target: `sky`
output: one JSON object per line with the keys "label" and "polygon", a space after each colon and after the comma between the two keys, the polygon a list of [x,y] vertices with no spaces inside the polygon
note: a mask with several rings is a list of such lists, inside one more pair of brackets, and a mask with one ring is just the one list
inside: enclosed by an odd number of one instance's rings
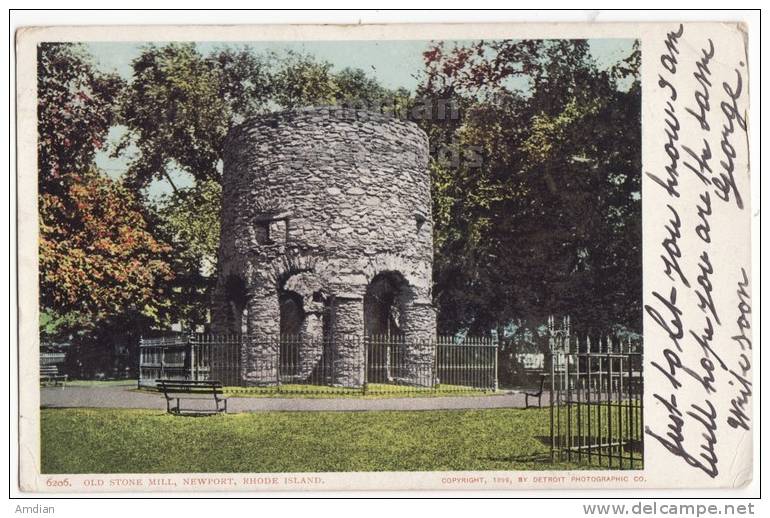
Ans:
{"label": "sky", "polygon": [[[318,60],[332,63],[334,72],[347,68],[360,68],[387,88],[394,89],[402,87],[413,92],[418,84],[419,73],[423,68],[422,52],[433,42],[427,40],[415,41],[402,40],[394,41],[290,41],[268,42],[264,41],[250,42],[197,42],[198,50],[205,54],[217,48],[250,46],[257,53],[274,52],[280,55],[292,51],[315,56]],[[105,72],[117,72],[127,80],[131,80],[131,62],[141,53],[141,48],[149,42],[90,42],[85,45],[93,57],[97,68]],[[607,68],[630,54],[634,39],[590,39],[589,44],[592,55],[600,68]],[[117,177],[125,170],[130,157],[131,150],[126,154],[117,158],[110,158],[111,148],[124,133],[124,128],[116,127],[111,130],[108,137],[108,147],[97,153],[96,164],[111,176]],[[155,198],[170,191],[170,186],[165,182],[155,182],[149,189],[150,198]],[[180,188],[191,184],[191,178],[180,170],[172,175]],[[445,42],[445,45],[466,44],[470,42]]]}

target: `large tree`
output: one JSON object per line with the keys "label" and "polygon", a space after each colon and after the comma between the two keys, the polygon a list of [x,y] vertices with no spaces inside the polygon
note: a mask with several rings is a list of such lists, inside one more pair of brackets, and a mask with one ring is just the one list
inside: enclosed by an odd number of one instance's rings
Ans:
{"label": "large tree", "polygon": [[148,228],[135,195],[94,167],[94,153],[103,145],[108,129],[115,120],[113,108],[123,83],[117,76],[101,74],[95,71],[83,49],[75,44],[41,44],[38,49],[38,148],[40,300],[45,331],[54,334],[91,330],[106,322],[133,312],[151,319],[157,317],[160,283],[172,274],[164,256],[168,248],[156,240]]}
{"label": "large tree", "polygon": [[451,49],[439,43],[425,52],[426,72],[420,94],[436,98],[453,98],[463,108],[458,121],[427,121],[424,125],[432,139],[456,148],[456,155],[473,148],[482,160],[446,165],[436,155],[432,164],[436,229],[435,289],[441,330],[449,332],[465,327],[480,332],[514,321],[542,322],[548,314],[569,314],[580,330],[605,330],[615,323],[640,330],[641,310],[640,94],[637,47],[626,60],[609,70],[601,70],[591,58],[588,42],[580,40],[482,42]]}

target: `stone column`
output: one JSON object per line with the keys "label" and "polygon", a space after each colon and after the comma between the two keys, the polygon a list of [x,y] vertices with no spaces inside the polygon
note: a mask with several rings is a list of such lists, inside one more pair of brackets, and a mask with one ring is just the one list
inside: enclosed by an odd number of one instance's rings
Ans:
{"label": "stone column", "polygon": [[332,334],[333,340],[333,350],[332,373],[333,384],[348,387],[360,387],[364,384],[365,358],[363,335],[363,295],[355,294],[341,294],[334,297],[334,313],[335,317]]}
{"label": "stone column", "polygon": [[248,335],[243,337],[241,356],[242,360],[241,368],[243,381],[248,385],[261,384],[275,384],[279,381],[278,376],[280,364],[279,352],[280,316],[280,306],[277,292],[274,288],[258,287],[249,292],[248,312],[246,318]]}
{"label": "stone column", "polygon": [[435,363],[435,345],[436,313],[435,309],[430,301],[414,299],[404,307],[403,329],[406,341],[405,361],[406,367],[406,375],[413,384],[423,386],[433,386],[435,377],[434,367]]}
{"label": "stone column", "polygon": [[[312,311],[306,313],[303,325],[302,338],[300,349],[300,374],[302,378],[306,380],[311,376],[313,371],[318,365],[321,360],[323,352],[323,310],[321,306],[321,309]],[[313,381],[314,383],[324,381],[319,379]]]}

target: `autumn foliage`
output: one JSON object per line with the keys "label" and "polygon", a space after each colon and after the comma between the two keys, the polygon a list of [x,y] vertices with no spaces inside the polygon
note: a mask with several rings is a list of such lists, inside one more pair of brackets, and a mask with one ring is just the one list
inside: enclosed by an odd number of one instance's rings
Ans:
{"label": "autumn foliage", "polygon": [[145,313],[153,314],[157,312],[154,302],[158,297],[157,281],[170,278],[171,270],[162,255],[170,249],[157,241],[147,229],[145,221],[130,193],[115,182],[94,171],[67,175],[63,196],[41,193],[40,282],[43,306],[63,312],[74,311],[82,316],[81,324],[89,327],[109,317],[118,315],[130,308],[136,308]]}

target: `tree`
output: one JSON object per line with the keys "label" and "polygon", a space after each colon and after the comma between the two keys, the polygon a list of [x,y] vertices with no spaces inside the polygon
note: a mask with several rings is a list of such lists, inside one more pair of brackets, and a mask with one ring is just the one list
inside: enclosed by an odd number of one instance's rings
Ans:
{"label": "tree", "polygon": [[320,62],[309,56],[290,52],[282,57],[272,54],[261,55],[248,48],[216,50],[204,56],[193,43],[178,44],[174,43],[160,47],[149,44],[133,63],[133,79],[121,100],[121,121],[130,129],[114,153],[118,154],[132,142],[139,148],[138,157],[131,163],[125,179],[127,185],[137,191],[155,180],[167,180],[176,189],[168,172],[174,167],[191,174],[196,181],[218,180],[225,136],[231,128],[248,118],[277,109],[289,109],[315,105],[334,105],[352,101],[362,101],[370,106],[387,99],[402,99],[408,95],[405,91],[388,91],[359,70],[346,69],[336,73],[329,62]]}
{"label": "tree", "polygon": [[[578,40],[479,42],[449,50],[439,43],[425,53],[426,72],[420,93],[435,98],[455,97],[463,108],[461,119],[452,124],[428,120],[425,126],[432,139],[450,143],[460,152],[469,146],[479,149],[483,159],[478,167],[463,163],[447,168],[434,156],[433,170],[436,223],[435,288],[441,329],[449,333],[462,327],[481,332],[511,321],[542,322],[549,313],[570,314],[579,328],[600,330],[616,323],[639,329],[641,321],[640,91],[638,81],[638,48],[623,62],[609,71],[600,70],[591,59],[587,42]],[[619,82],[631,80],[630,89],[620,88]]]}
{"label": "tree", "polygon": [[217,181],[205,181],[163,197],[155,207],[156,225],[156,233],[166,242],[170,243],[173,250],[171,254],[175,275],[172,290],[174,321],[183,321],[190,330],[206,324],[216,270],[217,256],[220,234],[220,208],[221,186]]}
{"label": "tree", "polygon": [[38,136],[40,304],[45,316],[43,330],[55,334],[89,330],[132,311],[150,318],[158,317],[157,294],[160,281],[168,279],[171,273],[165,258],[168,248],[152,236],[134,194],[95,169],[93,161],[95,151],[102,145],[108,129],[114,120],[112,105],[123,83],[116,77],[97,73],[90,65],[82,48],[69,44],[41,44],[38,49]]}
{"label": "tree", "polygon": [[38,46],[37,53],[38,102],[38,184],[41,193],[60,193],[67,189],[65,178],[68,173],[83,171],[91,167],[96,149],[101,148],[108,129],[115,121],[113,106],[123,86],[122,80],[117,76],[96,73],[89,64],[88,57],[81,46],[67,43],[43,43]]}

